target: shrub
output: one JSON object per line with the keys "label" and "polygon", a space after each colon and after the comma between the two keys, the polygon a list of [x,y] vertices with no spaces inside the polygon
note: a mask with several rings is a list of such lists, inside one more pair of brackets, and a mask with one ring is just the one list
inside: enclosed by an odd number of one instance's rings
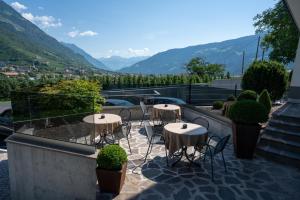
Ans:
{"label": "shrub", "polygon": [[223,104],[225,104],[221,101],[216,101],[214,102],[213,103],[213,109],[214,109],[218,110],[223,108]]}
{"label": "shrub", "polygon": [[227,99],[227,101],[236,101],[236,97],[234,95],[230,95]]}
{"label": "shrub", "polygon": [[228,115],[230,108],[235,102],[236,101],[227,101],[229,102],[225,102],[223,106],[223,108],[222,115],[228,117],[230,117]]}
{"label": "shrub", "polygon": [[238,101],[231,106],[230,105],[229,114],[229,118],[233,121],[239,123],[250,124],[254,124],[266,122],[268,119],[268,112],[264,105],[258,102],[251,100],[244,100],[242,101]]}
{"label": "shrub", "polygon": [[121,170],[122,166],[127,160],[127,155],[124,149],[122,148],[118,145],[112,144],[114,145],[110,145],[106,146],[102,149],[100,151],[97,156],[97,166],[102,169],[113,170]]}
{"label": "shrub", "polygon": [[237,99],[238,101],[245,100],[252,100],[256,101],[257,99],[257,93],[254,91],[250,90],[246,90],[241,93],[240,94]]}
{"label": "shrub", "polygon": [[261,93],[264,89],[267,89],[270,94],[271,99],[274,100],[280,99],[283,95],[287,88],[288,82],[288,76],[285,68],[284,65],[274,61],[254,61],[248,69],[243,76],[242,81],[242,88],[245,90],[253,90],[257,92],[257,93]]}
{"label": "shrub", "polygon": [[258,99],[258,103],[259,102],[264,105],[268,112],[269,114],[270,112],[272,107],[272,103],[268,92],[265,88],[265,90],[263,90]]}

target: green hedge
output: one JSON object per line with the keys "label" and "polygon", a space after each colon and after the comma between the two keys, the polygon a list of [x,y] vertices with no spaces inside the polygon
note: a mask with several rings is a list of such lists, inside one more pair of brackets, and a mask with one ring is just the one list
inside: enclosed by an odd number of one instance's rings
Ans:
{"label": "green hedge", "polygon": [[225,104],[221,101],[216,101],[214,102],[213,103],[213,109],[218,110],[222,109],[223,108],[223,104]]}
{"label": "green hedge", "polygon": [[258,99],[258,103],[259,102],[264,105],[268,112],[269,114],[270,112],[272,107],[272,103],[268,92],[265,88],[265,90],[263,90]]}
{"label": "green hedge", "polygon": [[243,101],[238,101],[231,106],[230,105],[229,114],[229,118],[233,121],[237,123],[252,124],[262,123],[267,121],[268,119],[268,112],[264,105],[258,102],[251,100],[241,100]]}
{"label": "green hedge", "polygon": [[257,92],[257,93],[261,93],[264,89],[267,89],[270,94],[271,99],[274,100],[280,99],[283,95],[287,88],[288,82],[288,74],[284,66],[280,63],[273,61],[256,61],[252,63],[243,76],[242,81],[242,88],[245,90],[253,90]]}
{"label": "green hedge", "polygon": [[257,93],[254,91],[250,90],[246,90],[241,93],[240,94],[237,99],[238,101],[245,100],[252,100],[256,101],[257,99]]}
{"label": "green hedge", "polygon": [[116,145],[112,144],[114,145],[109,145],[100,150],[99,154],[97,156],[97,166],[102,169],[113,170],[120,170],[122,169],[122,165],[127,161],[127,155],[124,149],[119,146],[120,145]]}

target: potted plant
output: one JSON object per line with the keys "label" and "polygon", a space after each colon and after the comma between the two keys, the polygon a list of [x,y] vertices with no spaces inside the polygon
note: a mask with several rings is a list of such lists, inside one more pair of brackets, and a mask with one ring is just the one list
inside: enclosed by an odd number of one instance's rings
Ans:
{"label": "potted plant", "polygon": [[97,156],[97,166],[96,171],[98,183],[99,187],[101,191],[109,192],[119,194],[121,190],[125,180],[127,164],[127,155],[124,149],[122,148],[118,145],[113,144],[111,145],[105,146],[105,147],[101,149]]}
{"label": "potted plant", "polygon": [[229,117],[233,122],[233,139],[234,149],[236,157],[249,159],[253,158],[253,156],[258,138],[261,128],[260,123],[266,122],[268,119],[268,112],[264,105],[256,101],[252,100],[241,100],[243,101],[238,101],[231,106],[229,110]]}

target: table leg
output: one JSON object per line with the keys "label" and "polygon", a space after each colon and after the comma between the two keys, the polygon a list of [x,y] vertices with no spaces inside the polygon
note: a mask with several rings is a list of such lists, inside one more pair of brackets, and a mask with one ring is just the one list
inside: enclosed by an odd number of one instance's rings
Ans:
{"label": "table leg", "polygon": [[[200,164],[197,163],[192,160],[194,159],[190,159],[190,156],[187,152],[187,148],[185,145],[183,148],[182,146],[181,152],[179,154],[175,155],[173,154],[174,157],[179,157],[178,160],[177,160],[172,164],[172,168],[174,166],[182,159],[183,155],[186,157],[190,164],[190,166],[193,164],[199,167],[201,167]],[[194,155],[193,156],[194,158]]]}

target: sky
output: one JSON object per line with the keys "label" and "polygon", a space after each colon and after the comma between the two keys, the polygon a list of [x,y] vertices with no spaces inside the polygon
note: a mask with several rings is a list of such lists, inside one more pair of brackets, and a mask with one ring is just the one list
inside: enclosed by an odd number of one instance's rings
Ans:
{"label": "sky", "polygon": [[27,19],[34,23],[47,33],[59,41],[75,44],[96,58],[102,57],[119,56],[125,57],[142,56],[149,56],[159,52],[174,48],[182,48],[188,46],[202,44],[227,40],[254,34],[253,17],[259,13],[269,8],[273,7],[278,0],[172,0],[17,0],[4,0],[10,5],[19,12]]}

